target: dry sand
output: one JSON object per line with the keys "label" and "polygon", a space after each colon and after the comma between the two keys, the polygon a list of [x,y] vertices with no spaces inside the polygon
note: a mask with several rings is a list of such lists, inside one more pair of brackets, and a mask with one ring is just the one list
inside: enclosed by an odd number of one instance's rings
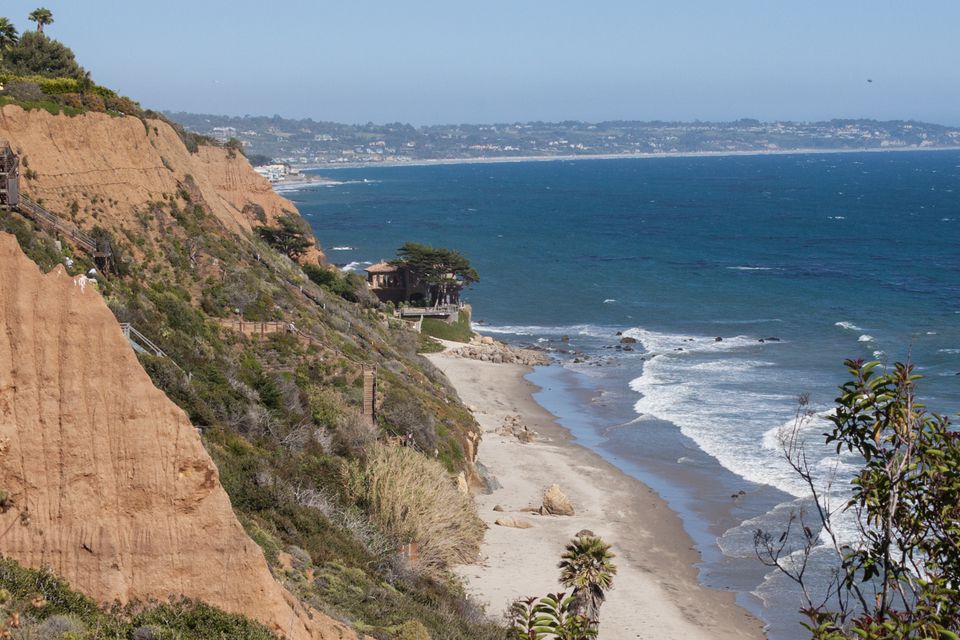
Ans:
{"label": "dry sand", "polygon": [[[694,565],[700,558],[678,517],[653,490],[623,473],[592,452],[572,442],[569,432],[555,423],[554,417],[533,400],[534,385],[522,378],[530,370],[523,366],[481,362],[439,353],[427,357],[447,375],[466,405],[471,407],[484,432],[478,458],[502,486],[476,499],[480,514],[489,527],[482,549],[480,563],[458,569],[470,593],[487,606],[488,614],[498,618],[515,597],[559,591],[557,562],[566,543],[580,529],[591,529],[613,545],[619,572],[601,612],[600,640],[647,638],[653,640],[763,638],[762,625],[735,603],[734,594],[700,586]],[[525,508],[539,506],[545,489],[556,482],[572,501],[577,515],[570,517],[544,516],[521,511]],[[507,416],[519,416],[522,423],[539,434],[532,444],[523,444],[514,436],[495,433]],[[496,518],[524,519],[533,526],[523,530],[494,525]],[[503,512],[493,511],[496,504],[505,508]]]}

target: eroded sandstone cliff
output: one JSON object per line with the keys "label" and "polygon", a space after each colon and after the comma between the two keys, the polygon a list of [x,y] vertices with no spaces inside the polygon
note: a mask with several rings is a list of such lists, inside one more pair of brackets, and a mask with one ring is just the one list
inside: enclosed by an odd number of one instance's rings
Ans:
{"label": "eroded sandstone cliff", "polygon": [[45,275],[21,252],[14,237],[0,232],[0,487],[8,493],[8,503],[0,518],[0,552],[30,567],[47,567],[101,602],[159,599],[181,594],[253,618],[291,639],[354,638],[353,632],[316,612],[307,613],[271,575],[260,549],[243,531],[219,482],[217,470],[184,412],[152,384],[97,290],[82,278],[70,278],[60,267]]}
{"label": "eroded sandstone cliff", "polygon": [[[298,213],[294,205],[274,192],[266,179],[254,172],[243,155],[223,148],[200,145],[195,152],[189,151],[173,128],[162,120],[145,120],[92,112],[72,117],[51,114],[43,110],[26,111],[15,105],[6,105],[0,111],[0,139],[7,140],[21,157],[22,190],[33,199],[40,200],[53,212],[71,218],[84,228],[100,225],[118,234],[142,221],[152,204],[174,197],[182,190],[190,191],[231,232],[249,232],[254,226],[272,223],[285,212]],[[316,249],[303,257],[307,261],[323,261],[322,253]]]}

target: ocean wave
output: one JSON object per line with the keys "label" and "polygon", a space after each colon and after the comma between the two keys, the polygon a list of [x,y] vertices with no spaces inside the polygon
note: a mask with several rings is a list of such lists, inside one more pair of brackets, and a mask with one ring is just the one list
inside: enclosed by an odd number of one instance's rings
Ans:
{"label": "ocean wave", "polygon": [[863,334],[859,336],[858,341],[859,342],[863,343],[870,342],[874,341],[874,337],[868,334]]}
{"label": "ocean wave", "polygon": [[[641,396],[633,406],[638,415],[654,417],[674,424],[702,450],[714,458],[725,468],[749,481],[775,487],[790,495],[800,497],[808,495],[809,491],[783,457],[777,436],[784,428],[792,427],[797,408],[797,399],[793,393],[798,383],[792,372],[779,366],[776,361],[756,356],[777,343],[758,344],[756,337],[738,336],[717,342],[713,338],[656,332],[637,328],[624,333],[635,338],[652,356],[644,363],[640,375],[630,381],[629,386]],[[836,457],[833,451],[824,445],[822,435],[826,425],[821,416],[803,425],[805,438],[810,442],[812,463]]]}
{"label": "ocean wave", "polygon": [[781,270],[781,269],[772,267],[760,266],[727,266],[726,268],[731,270],[746,271],[762,271]]}
{"label": "ocean wave", "polygon": [[528,337],[543,337],[582,336],[596,338],[604,338],[615,339],[618,328],[587,324],[563,326],[519,325],[498,325],[476,324],[475,329],[482,333],[504,334]]}
{"label": "ocean wave", "polygon": [[271,185],[276,193],[293,193],[306,190],[320,188],[327,188],[347,185],[364,184],[376,184],[380,181],[364,179],[365,180],[327,180],[298,183],[275,183]]}
{"label": "ocean wave", "polygon": [[954,354],[960,354],[960,348],[942,348],[937,350],[939,353]]}
{"label": "ocean wave", "polygon": [[374,263],[367,261],[352,261],[341,267],[341,272],[357,271],[359,267],[369,266]]}
{"label": "ocean wave", "polygon": [[654,354],[669,352],[707,353],[722,352],[749,347],[757,347],[760,339],[765,339],[765,344],[771,345],[780,344],[785,341],[779,338],[768,341],[764,338],[741,335],[730,337],[722,337],[720,341],[714,336],[709,336],[686,334],[671,334],[653,331],[640,328],[632,328],[623,332],[623,336],[633,338],[642,344],[647,352]]}
{"label": "ocean wave", "polygon": [[835,323],[834,322],[834,326],[849,330],[856,331],[862,331],[862,328],[851,322],[845,321],[840,321]]}

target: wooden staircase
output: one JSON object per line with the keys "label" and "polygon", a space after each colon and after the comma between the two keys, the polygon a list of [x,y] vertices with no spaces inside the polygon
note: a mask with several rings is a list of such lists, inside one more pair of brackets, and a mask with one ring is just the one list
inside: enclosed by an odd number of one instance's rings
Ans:
{"label": "wooden staircase", "polygon": [[362,407],[361,413],[368,422],[372,424],[375,423],[376,376],[376,368],[365,365],[362,365],[363,384]]}

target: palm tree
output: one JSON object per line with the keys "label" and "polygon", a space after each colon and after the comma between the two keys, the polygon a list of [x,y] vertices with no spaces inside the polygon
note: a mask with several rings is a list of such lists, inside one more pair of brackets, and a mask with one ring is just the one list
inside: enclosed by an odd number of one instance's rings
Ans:
{"label": "palm tree", "polygon": [[560,581],[565,587],[573,589],[572,594],[574,600],[573,609],[576,614],[582,616],[596,633],[599,627],[599,609],[605,598],[605,592],[612,587],[614,576],[617,570],[611,560],[616,556],[610,550],[611,546],[590,531],[582,530],[567,546],[559,566],[561,573]]}
{"label": "palm tree", "polygon": [[12,24],[8,18],[0,17],[0,50],[5,50],[17,44],[19,39],[16,27]]}
{"label": "palm tree", "polygon": [[54,21],[52,12],[46,8],[42,7],[35,10],[29,14],[28,19],[37,24],[37,31],[42,34],[44,25],[52,24]]}

